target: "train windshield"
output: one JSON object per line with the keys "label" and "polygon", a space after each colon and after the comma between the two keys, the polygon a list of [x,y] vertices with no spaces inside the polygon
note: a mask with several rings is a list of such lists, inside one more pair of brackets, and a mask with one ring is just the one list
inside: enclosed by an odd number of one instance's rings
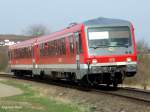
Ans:
{"label": "train windshield", "polygon": [[115,27],[105,28],[107,27],[103,28],[100,27],[96,28],[89,28],[88,31],[88,40],[89,40],[88,44],[90,48],[95,48],[110,47],[128,47],[132,45],[131,37],[131,33],[129,27]]}

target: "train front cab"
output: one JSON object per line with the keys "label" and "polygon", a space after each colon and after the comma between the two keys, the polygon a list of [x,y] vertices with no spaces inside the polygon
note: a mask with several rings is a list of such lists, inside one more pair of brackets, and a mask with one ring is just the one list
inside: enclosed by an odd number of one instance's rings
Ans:
{"label": "train front cab", "polygon": [[83,82],[89,84],[106,84],[107,86],[112,85],[117,88],[117,85],[122,83],[124,78],[127,77],[131,77],[135,75],[137,70],[136,48],[135,43],[134,34],[134,30],[132,25],[128,26],[123,26],[119,25],[121,26],[104,26],[106,27],[99,26],[85,27],[85,31],[87,48],[87,52],[85,60],[85,64],[84,66],[86,70],[85,69],[85,74],[82,79]]}

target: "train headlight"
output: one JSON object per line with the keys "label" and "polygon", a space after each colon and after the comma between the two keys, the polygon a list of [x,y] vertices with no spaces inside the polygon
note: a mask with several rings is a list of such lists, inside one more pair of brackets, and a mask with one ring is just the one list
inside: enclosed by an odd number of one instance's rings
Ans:
{"label": "train headlight", "polygon": [[131,62],[132,60],[132,59],[128,57],[126,60],[127,62]]}
{"label": "train headlight", "polygon": [[92,62],[93,64],[97,64],[97,60],[95,59],[93,59]]}

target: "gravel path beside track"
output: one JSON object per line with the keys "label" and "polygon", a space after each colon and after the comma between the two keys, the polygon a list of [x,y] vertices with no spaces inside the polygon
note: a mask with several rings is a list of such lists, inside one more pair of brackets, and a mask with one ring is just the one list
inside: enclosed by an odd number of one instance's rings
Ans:
{"label": "gravel path beside track", "polygon": [[5,97],[17,95],[24,93],[19,89],[12,86],[10,86],[0,83],[0,97]]}

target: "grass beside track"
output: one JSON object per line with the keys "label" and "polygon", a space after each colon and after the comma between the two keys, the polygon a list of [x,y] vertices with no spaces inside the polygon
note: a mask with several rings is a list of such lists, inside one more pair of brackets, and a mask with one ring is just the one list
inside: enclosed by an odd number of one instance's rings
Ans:
{"label": "grass beside track", "polygon": [[72,104],[63,103],[58,101],[53,98],[45,97],[47,96],[40,95],[40,92],[33,89],[32,85],[30,84],[21,83],[13,81],[8,80],[4,81],[0,81],[0,83],[2,83],[16,87],[21,89],[24,93],[20,95],[3,98],[0,98],[0,112],[82,112],[83,110],[83,109],[76,105]]}

